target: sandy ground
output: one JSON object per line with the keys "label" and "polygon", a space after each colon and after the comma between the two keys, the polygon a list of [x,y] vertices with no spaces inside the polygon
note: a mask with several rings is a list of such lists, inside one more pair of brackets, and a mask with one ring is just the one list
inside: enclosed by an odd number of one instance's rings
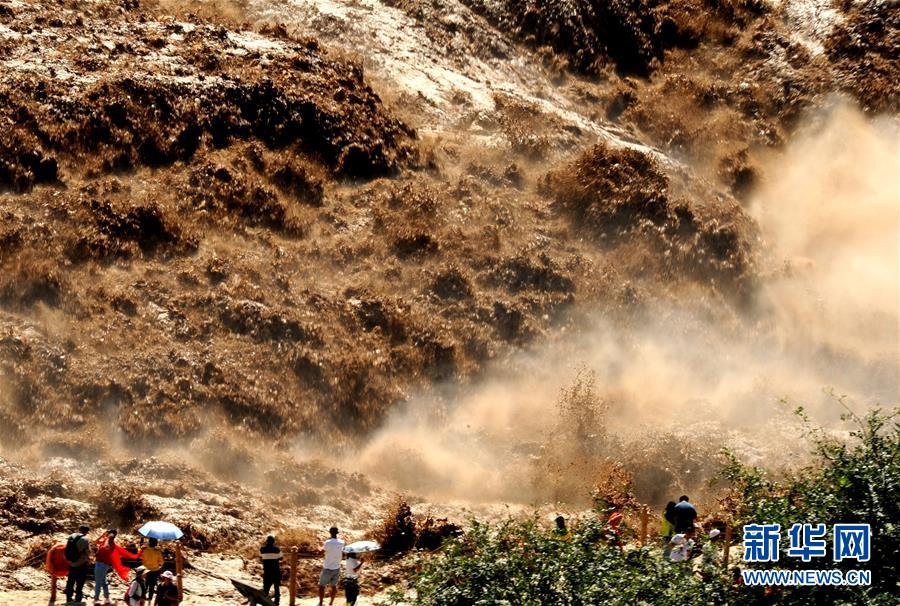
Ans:
{"label": "sandy ground", "polygon": [[[184,606],[218,606],[247,604],[226,582],[220,582],[216,595],[208,595],[204,593],[192,593],[189,586],[186,591]],[[49,589],[47,590],[19,590],[5,591],[0,594],[0,606],[43,606],[49,604]],[[317,606],[318,598],[313,595],[298,595],[296,606]],[[374,604],[379,597],[384,597],[384,594],[372,595],[363,594],[356,603],[360,605]],[[124,593],[124,584],[119,583],[112,586],[114,597]],[[61,605],[65,603],[62,591],[64,580],[59,580],[59,597],[56,604]],[[343,591],[339,591],[338,596],[334,603],[339,606],[344,606]],[[282,604],[288,605],[287,590],[282,587]],[[124,604],[120,597],[113,603]]]}
{"label": "sandy ground", "polygon": [[[48,593],[43,591],[8,591],[0,595],[0,606],[43,606],[48,604]],[[215,606],[229,604],[246,604],[238,598],[209,599],[202,596],[188,596],[184,602],[184,606]],[[302,597],[297,600],[297,606],[315,606],[319,603],[317,597]],[[369,604],[374,604],[378,596],[363,596],[356,603],[362,605]],[[335,601],[335,605],[342,606],[344,602],[341,595]],[[121,599],[115,603],[122,604]],[[284,603],[287,604],[287,600],[283,598]],[[56,602],[60,605],[65,602]]]}
{"label": "sandy ground", "polygon": [[[216,555],[205,555],[192,558],[193,569],[186,570],[184,577],[185,597],[183,606],[218,606],[247,604],[233,587],[228,579],[233,578],[255,586],[261,582],[258,576],[248,573],[241,558]],[[43,586],[47,589],[7,590],[0,592],[0,606],[41,606],[49,604],[50,588],[49,574],[42,570],[27,568],[16,571],[16,579],[24,586],[34,587]],[[111,574],[110,579],[111,596],[117,604],[124,604],[122,598],[127,585]],[[298,592],[296,606],[315,606],[319,600],[309,589]],[[363,577],[363,595],[357,604],[373,604],[376,599],[384,594],[373,595],[365,591],[365,577]],[[57,604],[64,604],[63,588],[66,580],[60,578],[57,582],[58,592]],[[93,597],[93,584],[89,580],[85,587],[86,597]],[[288,604],[286,585],[281,585],[282,604]],[[343,591],[339,590],[335,604],[344,606]],[[309,575],[309,571],[298,571],[298,575]]]}

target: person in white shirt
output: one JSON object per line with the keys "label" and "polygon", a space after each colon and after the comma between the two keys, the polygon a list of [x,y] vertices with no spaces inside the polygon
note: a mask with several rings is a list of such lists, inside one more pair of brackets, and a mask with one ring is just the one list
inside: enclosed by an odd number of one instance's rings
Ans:
{"label": "person in white shirt", "polygon": [[340,578],[340,572],[342,560],[342,555],[345,544],[343,540],[337,538],[338,532],[338,528],[332,527],[329,531],[331,538],[326,541],[323,546],[324,557],[323,568],[320,575],[319,582],[319,606],[323,606],[326,586],[330,587],[330,600],[329,604],[333,605],[336,596],[338,583]]}
{"label": "person in white shirt", "polygon": [[139,566],[134,569],[135,577],[127,590],[126,597],[128,606],[145,606],[146,602],[146,575],[147,569],[143,566]]}
{"label": "person in white shirt", "polygon": [[359,595],[359,577],[363,562],[361,554],[353,553],[349,553],[345,562],[344,586],[347,604],[349,606],[355,606],[357,600]]}
{"label": "person in white shirt", "polygon": [[691,558],[695,543],[693,539],[694,533],[693,529],[691,529],[681,534],[676,534],[669,540],[669,556],[671,561],[678,562],[686,561]]}

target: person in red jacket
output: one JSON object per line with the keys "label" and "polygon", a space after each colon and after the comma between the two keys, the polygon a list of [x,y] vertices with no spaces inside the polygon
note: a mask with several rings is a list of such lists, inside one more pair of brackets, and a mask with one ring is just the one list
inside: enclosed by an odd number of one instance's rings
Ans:
{"label": "person in red jacket", "polygon": [[100,604],[99,597],[102,589],[104,596],[104,604],[110,604],[109,590],[107,575],[111,567],[123,580],[127,580],[129,570],[122,562],[122,557],[136,559],[137,555],[116,544],[117,529],[110,529],[98,538],[95,568],[94,605]]}

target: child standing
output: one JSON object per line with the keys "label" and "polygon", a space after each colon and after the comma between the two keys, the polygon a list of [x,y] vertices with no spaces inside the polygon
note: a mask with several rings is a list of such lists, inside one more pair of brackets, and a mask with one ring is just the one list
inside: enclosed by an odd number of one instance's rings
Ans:
{"label": "child standing", "polygon": [[363,562],[361,554],[353,553],[349,553],[345,562],[344,586],[346,598],[348,606],[355,606],[357,600],[359,595],[359,577]]}

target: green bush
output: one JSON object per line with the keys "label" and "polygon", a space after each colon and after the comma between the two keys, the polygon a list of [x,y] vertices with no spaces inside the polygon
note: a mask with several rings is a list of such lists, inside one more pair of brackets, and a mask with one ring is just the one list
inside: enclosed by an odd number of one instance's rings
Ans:
{"label": "green bush", "polygon": [[[862,418],[850,412],[842,418],[855,424],[849,440],[838,440],[819,430],[809,429],[818,463],[782,481],[769,480],[764,469],[745,467],[731,454],[723,475],[732,483],[735,527],[751,523],[782,524],[782,553],[790,546],[785,532],[795,523],[825,523],[829,530],[829,555],[827,559],[814,559],[805,565],[801,560],[781,555],[780,566],[796,569],[813,568],[866,569],[872,571],[872,586],[867,588],[837,588],[829,587],[785,589],[778,602],[794,604],[896,604],[900,577],[900,460],[900,410],[885,412],[877,408]],[[871,561],[861,564],[854,561],[833,563],[830,556],[831,528],[834,523],[870,523],[872,530]],[[802,407],[796,412],[806,420]]]}
{"label": "green bush", "polygon": [[472,528],[462,537],[446,541],[442,554],[420,558],[412,584],[416,598],[403,597],[401,590],[390,600],[391,604],[413,604],[421,606],[474,606],[478,605],[549,606],[664,604],[684,604],[694,596],[702,603],[723,603],[735,591],[712,571],[699,575],[691,574],[691,564],[672,563],[659,557],[659,551],[648,548],[621,550],[607,541],[604,525],[598,521],[589,521],[576,528],[571,541],[561,541],[533,518],[528,520],[510,520],[494,526],[473,521]]}
{"label": "green bush", "polygon": [[[655,606],[791,604],[798,605],[866,604],[873,606],[896,604],[900,489],[900,427],[897,413],[872,412],[864,418],[853,417],[858,426],[845,443],[828,438],[821,432],[811,432],[819,463],[781,482],[769,480],[762,469],[745,467],[732,455],[722,474],[731,482],[731,493],[726,501],[738,530],[745,523],[781,523],[783,531],[795,523],[869,522],[872,526],[872,560],[857,567],[872,570],[873,585],[866,588],[827,587],[770,589],[734,584],[732,574],[708,563],[673,563],[662,557],[659,548],[629,546],[622,550],[608,542],[605,525],[596,518],[576,526],[571,542],[561,540],[535,518],[511,519],[497,525],[473,521],[470,530],[462,537],[447,540],[440,553],[418,558],[409,585],[410,592],[397,588],[387,604],[422,606],[588,606],[651,605]],[[830,557],[810,562],[808,568],[852,567],[833,563]],[[804,565],[800,559],[782,557],[776,567],[799,568]],[[788,541],[784,532],[781,547],[786,548]],[[743,565],[738,556],[735,566]]]}

